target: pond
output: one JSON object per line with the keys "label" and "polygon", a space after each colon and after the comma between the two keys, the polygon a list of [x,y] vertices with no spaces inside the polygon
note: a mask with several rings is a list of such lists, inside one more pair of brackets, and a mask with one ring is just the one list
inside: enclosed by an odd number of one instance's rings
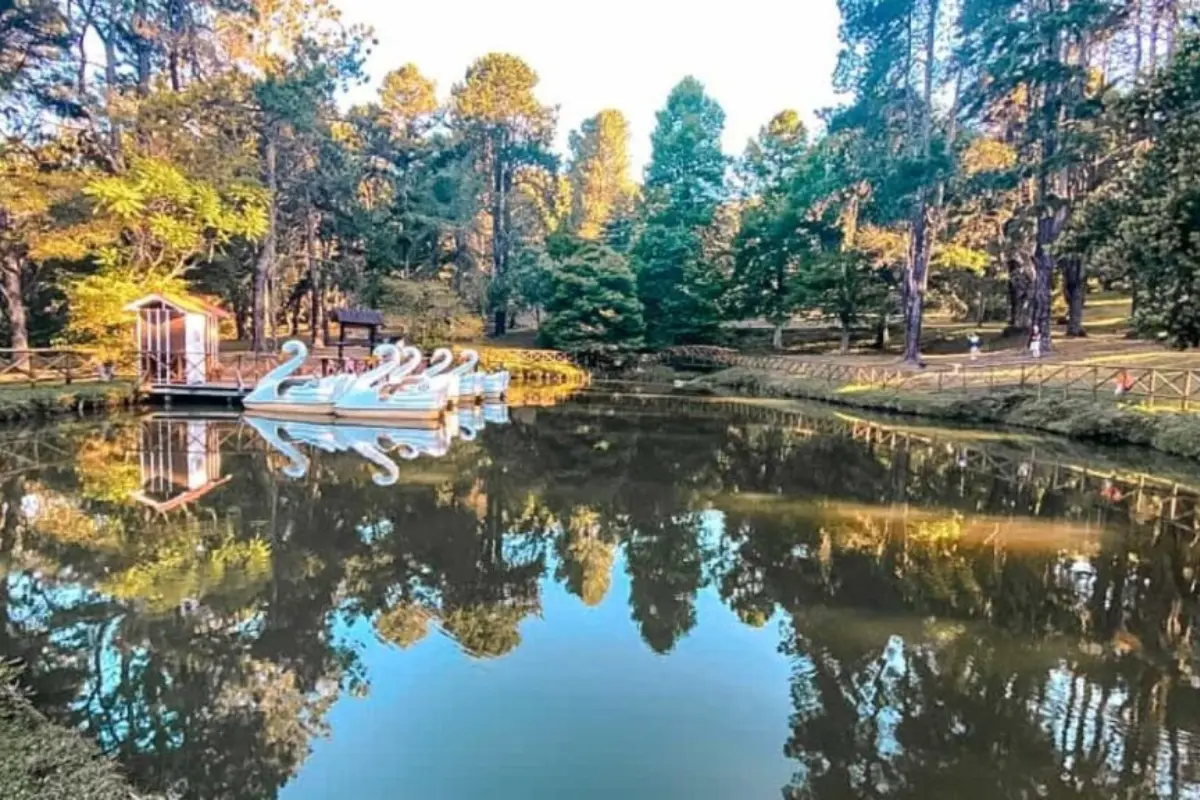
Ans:
{"label": "pond", "polygon": [[1200,797],[1200,679],[1196,674],[1197,468],[1134,452],[1105,452],[999,432],[924,429],[909,421],[855,419],[817,408],[591,393],[540,406],[491,406],[457,415],[447,429],[371,435],[226,415],[163,414],[0,433],[0,655],[24,662],[23,680],[46,715],[83,731],[118,760],[141,790],[182,798],[849,798]]}

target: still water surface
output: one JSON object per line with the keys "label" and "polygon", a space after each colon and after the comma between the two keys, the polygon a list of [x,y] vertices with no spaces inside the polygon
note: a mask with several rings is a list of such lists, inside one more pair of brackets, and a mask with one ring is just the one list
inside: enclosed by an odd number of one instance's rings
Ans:
{"label": "still water surface", "polygon": [[1191,466],[992,433],[940,431],[852,420],[819,410],[588,395],[547,407],[489,408],[447,431],[414,435],[386,453],[337,445],[336,432],[192,416],[85,423],[1,435],[0,655],[24,660],[26,681],[46,714],[86,731],[146,790],[185,798],[614,798],[1200,798],[1200,684],[1195,675],[1197,471]]}

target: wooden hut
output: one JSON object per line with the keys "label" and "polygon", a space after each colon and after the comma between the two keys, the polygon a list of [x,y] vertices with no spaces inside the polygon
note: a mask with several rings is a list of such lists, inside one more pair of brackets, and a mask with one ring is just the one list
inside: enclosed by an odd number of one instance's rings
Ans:
{"label": "wooden hut", "polygon": [[366,330],[368,338],[364,344],[372,351],[375,347],[380,329],[384,322],[382,314],[377,310],[344,308],[333,310],[330,314],[330,319],[339,326],[338,349],[338,357],[343,359],[345,347],[356,343],[346,341],[346,329]]}
{"label": "wooden hut", "polygon": [[136,313],[135,339],[139,380],[152,384],[177,384],[196,385],[206,383],[214,371],[219,353],[219,325],[221,320],[230,317],[229,313],[214,305],[194,296],[155,293],[145,296],[126,306],[124,310]]}

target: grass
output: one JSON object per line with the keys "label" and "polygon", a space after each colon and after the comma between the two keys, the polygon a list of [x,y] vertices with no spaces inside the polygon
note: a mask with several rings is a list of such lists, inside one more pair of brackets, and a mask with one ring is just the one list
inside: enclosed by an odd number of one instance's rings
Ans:
{"label": "grass", "polygon": [[114,800],[137,797],[121,774],[115,762],[102,756],[92,743],[78,732],[51,722],[36,710],[27,697],[12,683],[15,675],[11,668],[0,663],[0,793],[7,800]]}
{"label": "grass", "polygon": [[65,415],[108,410],[132,405],[136,399],[136,393],[131,383],[116,381],[104,383],[61,384],[30,387],[0,387],[0,421],[13,421],[31,419],[47,419]]}
{"label": "grass", "polygon": [[969,424],[994,424],[1009,425],[1104,444],[1148,446],[1158,451],[1191,459],[1200,459],[1200,415],[1160,410],[1154,413],[1110,400],[1089,400],[1077,396],[1068,398],[1058,396],[1038,398],[1034,393],[1017,389],[989,391],[969,390],[935,393],[887,391],[864,386],[844,387],[830,386],[825,382],[773,372],[736,367],[696,379],[681,390],[697,393],[723,393],[819,400],[850,407],[906,414]]}

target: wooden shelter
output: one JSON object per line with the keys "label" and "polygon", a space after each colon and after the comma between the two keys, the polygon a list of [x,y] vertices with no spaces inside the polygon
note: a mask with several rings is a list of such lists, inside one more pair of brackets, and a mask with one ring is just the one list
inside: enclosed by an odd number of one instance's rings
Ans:
{"label": "wooden shelter", "polygon": [[343,359],[346,343],[346,329],[367,329],[367,347],[373,351],[378,338],[379,329],[383,326],[384,321],[381,312],[367,309],[336,309],[330,313],[330,320],[337,323],[339,327],[338,348],[338,357]]}
{"label": "wooden shelter", "polygon": [[216,366],[219,348],[219,325],[221,320],[231,316],[228,312],[202,299],[193,296],[153,293],[125,306],[125,310],[136,313],[135,341],[137,353],[139,381],[155,384],[177,384],[196,385],[205,384]]}

